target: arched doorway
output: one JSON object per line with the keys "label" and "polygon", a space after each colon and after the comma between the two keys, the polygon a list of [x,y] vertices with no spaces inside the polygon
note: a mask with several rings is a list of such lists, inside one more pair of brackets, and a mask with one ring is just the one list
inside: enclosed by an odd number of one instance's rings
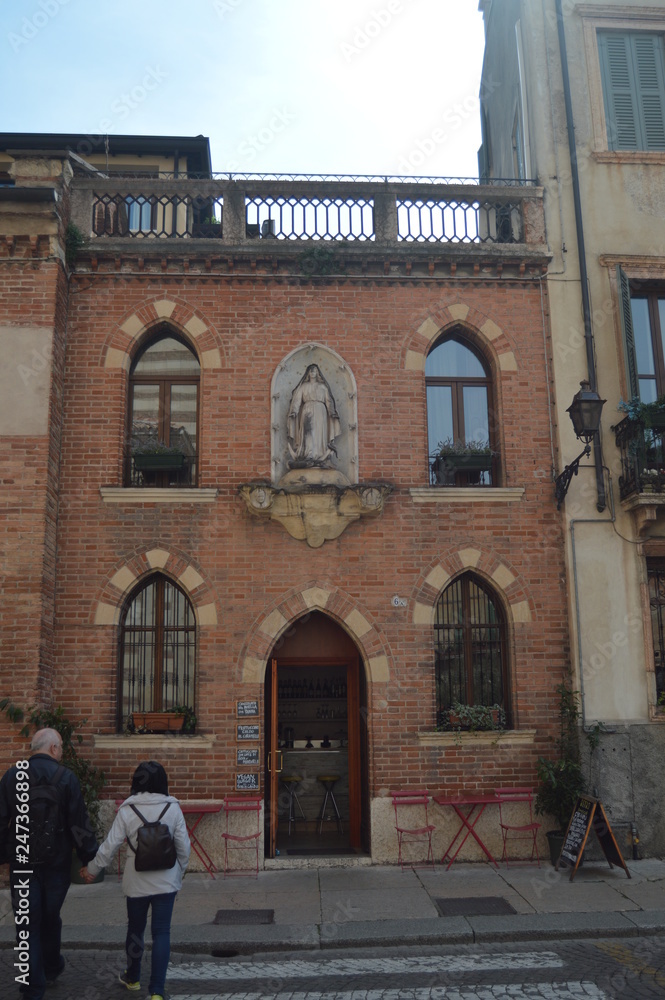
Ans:
{"label": "arched doorway", "polygon": [[[266,715],[266,853],[268,857],[335,855],[369,852],[369,798],[367,736],[367,685],[359,650],[347,632],[324,613],[312,612],[295,621],[274,647],[268,662],[265,697]],[[323,811],[326,789],[331,787],[334,801],[329,796]]]}

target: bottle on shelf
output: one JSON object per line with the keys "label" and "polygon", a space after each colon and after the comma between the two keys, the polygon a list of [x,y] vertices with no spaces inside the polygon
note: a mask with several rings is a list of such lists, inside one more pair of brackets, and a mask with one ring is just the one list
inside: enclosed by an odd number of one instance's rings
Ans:
{"label": "bottle on shelf", "polygon": [[321,687],[320,682],[317,678],[316,690],[315,695],[316,699],[321,697]]}
{"label": "bottle on shelf", "polygon": [[311,679],[310,680],[308,691],[308,698],[313,699],[315,695],[315,691],[313,683]]}

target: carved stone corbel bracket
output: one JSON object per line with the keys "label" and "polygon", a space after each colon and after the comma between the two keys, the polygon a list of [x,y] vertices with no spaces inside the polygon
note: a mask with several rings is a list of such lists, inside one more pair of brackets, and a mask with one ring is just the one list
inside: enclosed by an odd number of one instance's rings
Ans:
{"label": "carved stone corbel bracket", "polygon": [[310,547],[318,548],[326,541],[339,537],[350,523],[366,516],[377,517],[383,512],[385,499],[392,491],[392,486],[384,483],[370,483],[344,486],[330,485],[308,485],[299,489],[289,490],[271,485],[265,481],[239,485],[239,493],[252,515],[276,521],[295,539],[306,540]]}

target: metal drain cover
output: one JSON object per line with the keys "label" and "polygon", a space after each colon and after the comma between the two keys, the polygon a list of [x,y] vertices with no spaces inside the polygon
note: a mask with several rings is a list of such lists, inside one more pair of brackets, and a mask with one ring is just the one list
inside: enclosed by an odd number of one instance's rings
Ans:
{"label": "metal drain cover", "polygon": [[517,912],[509,902],[502,897],[492,896],[488,897],[467,897],[438,899],[434,900],[441,916],[445,917],[456,916],[491,916],[515,914]]}
{"label": "metal drain cover", "polygon": [[227,910],[223,909],[218,911],[212,923],[217,925],[246,924],[272,924],[274,921],[274,909]]}

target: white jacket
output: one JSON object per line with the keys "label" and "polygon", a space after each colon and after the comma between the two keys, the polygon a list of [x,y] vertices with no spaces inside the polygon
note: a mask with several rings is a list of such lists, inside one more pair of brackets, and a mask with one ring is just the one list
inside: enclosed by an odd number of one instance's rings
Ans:
{"label": "white jacket", "polygon": [[90,874],[97,875],[101,869],[109,866],[128,835],[132,844],[136,848],[136,832],[143,823],[130,807],[133,803],[148,821],[156,820],[167,802],[171,804],[160,821],[169,826],[175,842],[177,861],[173,868],[166,870],[139,872],[135,870],[134,853],[128,846],[123,878],[123,891],[126,896],[137,897],[178,891],[182,884],[182,876],[187,866],[191,848],[185,820],[177,799],[157,793],[142,792],[130,796],[119,807],[111,829],[96,855],[87,867]]}

